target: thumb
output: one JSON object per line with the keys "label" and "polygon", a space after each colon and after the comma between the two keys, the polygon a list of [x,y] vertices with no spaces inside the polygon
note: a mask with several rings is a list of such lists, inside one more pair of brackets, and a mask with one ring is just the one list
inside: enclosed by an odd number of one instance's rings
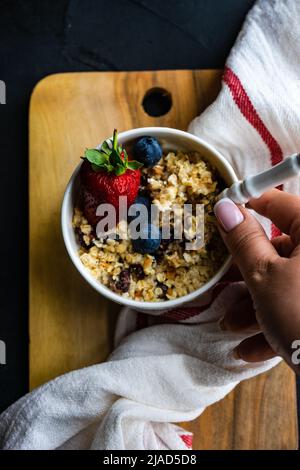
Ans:
{"label": "thumb", "polygon": [[227,197],[218,201],[214,207],[214,211],[218,221],[221,235],[236,264],[237,264],[246,282],[250,286],[255,277],[255,273],[261,273],[265,272],[270,262],[279,256],[269,240],[263,228],[256,218],[245,208],[237,205]]}

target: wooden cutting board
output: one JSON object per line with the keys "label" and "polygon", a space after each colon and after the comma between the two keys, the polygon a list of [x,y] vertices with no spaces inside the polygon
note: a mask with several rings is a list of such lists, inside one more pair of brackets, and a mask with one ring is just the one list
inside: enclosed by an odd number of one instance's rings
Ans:
{"label": "wooden cutting board", "polygon": [[[30,105],[30,322],[30,385],[31,389],[65,372],[105,360],[112,347],[112,335],[119,307],[99,295],[80,277],[66,254],[60,230],[60,208],[64,189],[85,147],[95,146],[112,133],[114,126],[120,131],[141,126],[167,126],[186,130],[189,122],[214,100],[220,88],[221,72],[212,70],[192,71],[178,71],[98,73],[73,73],[52,75],[39,82],[33,92]],[[271,371],[241,384],[223,400],[210,407],[195,422],[183,424],[186,428],[194,432],[194,449],[295,449],[297,445],[297,429],[295,387],[295,377],[285,364],[281,364]],[[151,117],[144,110],[142,104],[145,93],[156,87],[163,88],[172,95],[172,107],[168,113],[159,117]]]}

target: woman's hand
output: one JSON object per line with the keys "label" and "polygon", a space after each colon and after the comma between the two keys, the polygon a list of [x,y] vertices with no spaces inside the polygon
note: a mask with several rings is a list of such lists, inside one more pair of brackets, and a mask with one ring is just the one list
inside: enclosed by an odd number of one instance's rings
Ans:
{"label": "woman's hand", "polygon": [[275,189],[266,193],[258,199],[251,200],[247,205],[258,213],[268,218],[282,231],[283,235],[269,241],[262,227],[253,215],[246,209],[236,205],[228,199],[224,199],[218,202],[215,207],[215,213],[218,220],[222,237],[233,257],[248,287],[250,295],[245,297],[236,307],[236,311],[227,312],[222,322],[222,328],[235,331],[251,327],[257,334],[243,341],[236,349],[236,355],[247,362],[266,360],[276,355],[282,356],[296,372],[300,374],[300,366],[295,358],[300,359],[300,353],[295,355],[295,348],[300,349],[300,196],[295,196]]}

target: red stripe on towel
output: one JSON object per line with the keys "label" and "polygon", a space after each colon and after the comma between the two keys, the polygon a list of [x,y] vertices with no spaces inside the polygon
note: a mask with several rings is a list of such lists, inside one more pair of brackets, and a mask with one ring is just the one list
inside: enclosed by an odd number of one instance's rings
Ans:
{"label": "red stripe on towel", "polygon": [[[227,281],[223,281],[215,285],[212,291],[211,299],[207,304],[197,307],[192,307],[180,308],[172,310],[167,311],[159,315],[154,316],[146,314],[142,312],[138,312],[136,318],[136,331],[153,325],[169,323],[170,324],[177,324],[182,321],[186,320],[198,315],[208,309],[214,301],[227,285],[228,285],[232,282]],[[194,325],[199,323],[197,322],[195,323],[189,323],[186,325]]]}
{"label": "red stripe on towel", "polygon": [[190,307],[174,309],[166,312],[162,315],[166,318],[178,321],[183,321],[198,315],[209,308],[213,302],[223,290],[231,282],[220,282],[213,288],[212,295],[210,301],[206,304],[202,306],[196,307]]}
{"label": "red stripe on towel", "polygon": [[[283,160],[283,153],[281,147],[262,121],[250,99],[239,78],[229,67],[225,67],[223,80],[229,88],[233,98],[240,111],[247,120],[259,134],[267,146],[270,152],[272,165],[275,165]],[[271,232],[271,237],[273,238],[281,234],[280,230],[272,223]]]}
{"label": "red stripe on towel", "polygon": [[187,447],[191,449],[192,447],[193,439],[193,435],[191,434],[183,434],[181,435],[180,436],[180,437],[184,443],[185,443]]}

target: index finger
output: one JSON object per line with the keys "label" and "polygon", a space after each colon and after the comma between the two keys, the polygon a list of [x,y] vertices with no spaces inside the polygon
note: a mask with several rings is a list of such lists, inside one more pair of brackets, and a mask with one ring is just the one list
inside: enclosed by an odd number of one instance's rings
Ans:
{"label": "index finger", "polygon": [[247,205],[261,215],[270,219],[283,233],[290,235],[292,241],[296,244],[300,243],[300,196],[290,194],[276,189],[268,191],[258,199],[251,199]]}

